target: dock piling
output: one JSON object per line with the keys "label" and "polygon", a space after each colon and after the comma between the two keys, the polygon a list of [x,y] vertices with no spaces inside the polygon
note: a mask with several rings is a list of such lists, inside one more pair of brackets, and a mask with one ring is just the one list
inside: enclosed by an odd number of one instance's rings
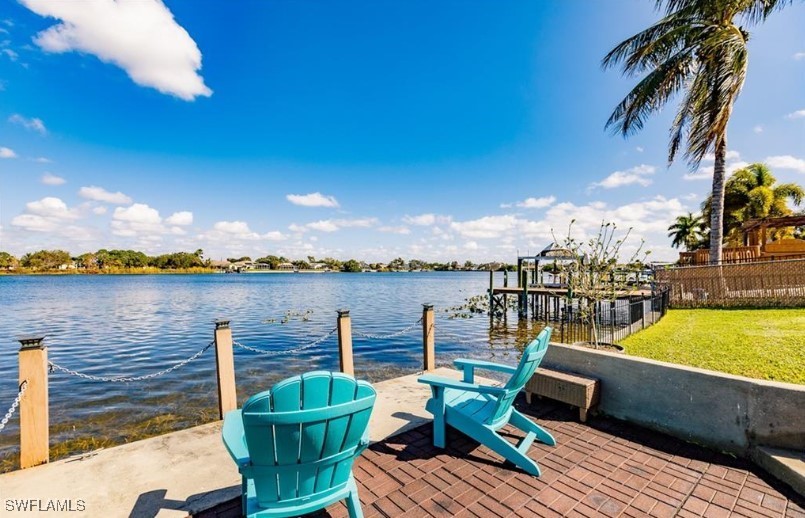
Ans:
{"label": "dock piling", "polygon": [[352,345],[351,317],[348,309],[342,309],[337,311],[338,315],[337,322],[337,330],[339,349],[339,362],[341,372],[349,375],[354,376],[354,365]]}
{"label": "dock piling", "polygon": [[20,421],[20,467],[24,469],[49,462],[49,419],[48,396],[48,370],[47,349],[44,343],[44,337],[19,338],[21,345],[19,352],[19,384],[27,383],[25,393],[21,396],[19,409]]}
{"label": "dock piling", "polygon": [[[435,359],[435,322],[433,304],[423,304],[423,315],[422,319],[423,329],[423,369],[425,372],[434,370],[436,368]],[[492,296],[490,289],[490,297]]]}
{"label": "dock piling", "polygon": [[215,345],[217,378],[218,386],[219,417],[222,419],[227,412],[237,409],[237,402],[232,335],[229,320],[220,319],[215,321],[214,341]]}

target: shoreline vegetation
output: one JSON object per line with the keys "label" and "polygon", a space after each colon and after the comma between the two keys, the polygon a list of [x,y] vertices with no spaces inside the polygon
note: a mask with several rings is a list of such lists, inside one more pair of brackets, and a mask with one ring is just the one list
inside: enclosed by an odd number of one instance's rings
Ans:
{"label": "shoreline vegetation", "polygon": [[268,255],[253,260],[250,256],[217,260],[205,258],[203,250],[199,249],[194,252],[176,252],[153,256],[135,250],[111,250],[101,249],[96,252],[88,252],[74,257],[65,250],[41,250],[25,254],[19,258],[7,252],[0,251],[0,275],[122,275],[167,274],[259,273],[409,272],[432,271],[514,271],[516,266],[497,262],[476,264],[471,261],[429,262],[417,259],[406,260],[400,257],[385,263],[371,263],[354,259],[343,261],[332,258],[317,259],[311,255],[304,259],[290,260],[282,256]]}

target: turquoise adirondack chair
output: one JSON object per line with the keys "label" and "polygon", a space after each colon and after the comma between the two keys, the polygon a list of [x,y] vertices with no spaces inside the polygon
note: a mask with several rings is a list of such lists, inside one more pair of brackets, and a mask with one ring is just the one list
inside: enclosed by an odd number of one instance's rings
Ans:
{"label": "turquoise adirondack chair", "polygon": [[[550,433],[513,408],[514,399],[534,373],[546,353],[552,329],[547,327],[525,348],[518,366],[514,367],[478,360],[459,359],[454,362],[455,366],[463,372],[463,382],[434,375],[423,375],[417,381],[431,386],[432,394],[425,407],[433,416],[433,440],[435,447],[445,448],[446,424],[454,428],[494,451],[530,474],[540,476],[540,470],[536,462],[528,457],[527,452],[536,438],[547,445],[555,445],[555,440]],[[501,387],[474,384],[474,369],[484,369],[512,374],[507,383]],[[496,432],[509,423],[525,432],[526,436],[515,446]]]}
{"label": "turquoise adirondack chair", "polygon": [[284,517],[301,515],[321,509],[345,498],[350,518],[363,517],[352,471],[353,461],[368,445],[368,423],[376,397],[376,390],[368,383],[340,373],[315,371],[281,381],[269,390],[250,397],[241,410],[230,411],[224,416],[223,441],[242,475],[243,485],[243,513],[249,517]]}

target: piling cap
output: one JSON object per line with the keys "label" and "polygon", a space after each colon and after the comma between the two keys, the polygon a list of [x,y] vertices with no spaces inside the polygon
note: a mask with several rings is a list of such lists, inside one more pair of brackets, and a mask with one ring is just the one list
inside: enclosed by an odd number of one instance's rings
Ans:
{"label": "piling cap", "polygon": [[229,328],[230,324],[230,320],[228,319],[218,319],[214,321],[217,330],[218,329],[224,329]]}
{"label": "piling cap", "polygon": [[21,345],[20,350],[29,349],[42,349],[45,347],[44,342],[45,336],[43,335],[41,336],[35,336],[23,337],[17,338]]}
{"label": "piling cap", "polygon": [[344,317],[349,316],[350,310],[348,309],[338,309],[337,312],[339,317]]}
{"label": "piling cap", "polygon": [[429,303],[425,303],[423,304],[422,305],[424,310],[432,310],[434,306],[434,305]]}

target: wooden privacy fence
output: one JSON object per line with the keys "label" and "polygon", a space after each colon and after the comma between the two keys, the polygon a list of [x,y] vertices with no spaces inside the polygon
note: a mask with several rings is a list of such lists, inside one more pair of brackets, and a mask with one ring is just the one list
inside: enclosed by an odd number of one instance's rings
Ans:
{"label": "wooden privacy fence", "polygon": [[[1,433],[18,407],[20,418],[20,468],[26,468],[49,462],[49,423],[48,374],[53,370],[92,381],[105,382],[134,382],[155,378],[174,371],[202,356],[208,349],[214,346],[216,359],[217,387],[219,416],[237,408],[237,396],[233,347],[239,347],[251,352],[271,356],[279,356],[303,351],[319,345],[332,335],[337,333],[339,368],[343,372],[354,376],[354,365],[352,347],[352,328],[349,310],[339,310],[335,328],[323,336],[305,345],[285,350],[268,350],[255,348],[233,340],[229,320],[216,320],[213,340],[187,359],[160,371],[136,377],[109,377],[92,375],[67,368],[48,360],[47,349],[42,336],[20,339],[19,360],[19,388],[17,396],[8,411],[0,422]],[[405,335],[422,325],[423,371],[435,370],[435,322],[433,305],[424,304],[421,319],[406,328],[388,335],[373,335],[355,331],[358,336],[371,339],[385,339]]]}
{"label": "wooden privacy fence", "polygon": [[781,306],[805,306],[805,259],[798,259],[723,265],[678,267],[655,271],[655,280],[670,289],[670,302],[672,307],[752,307]]}

